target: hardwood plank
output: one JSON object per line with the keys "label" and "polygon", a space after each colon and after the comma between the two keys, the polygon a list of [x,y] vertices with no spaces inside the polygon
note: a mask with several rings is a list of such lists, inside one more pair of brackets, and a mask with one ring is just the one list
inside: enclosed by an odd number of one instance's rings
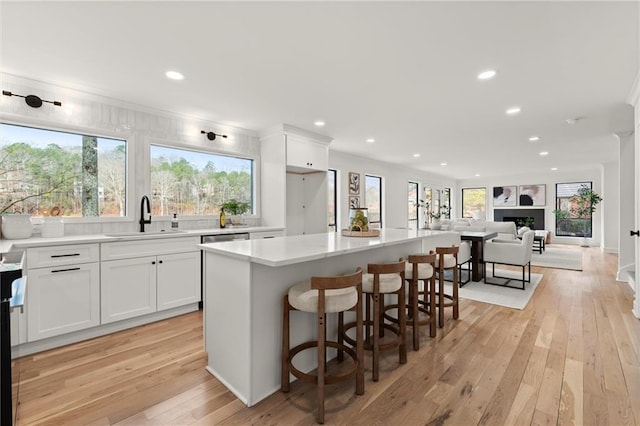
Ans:
{"label": "hardwood plank", "polygon": [[[326,387],[327,424],[469,425],[572,424],[597,425],[640,425],[640,327],[640,323],[631,313],[633,294],[628,285],[615,282],[617,257],[594,248],[582,248],[584,267],[582,272],[533,267],[533,271],[544,275],[528,306],[520,311],[463,299],[460,305],[460,319],[455,321],[448,312],[445,326],[434,339],[422,328],[420,352],[409,351],[407,364],[399,366],[395,350],[382,355],[380,381],[373,383],[367,373],[364,396],[355,396],[352,382]],[[60,424],[105,425],[239,425],[315,424],[315,386],[294,381],[288,394],[277,392],[250,409],[246,407],[204,369],[207,360],[202,341],[202,315],[201,311],[14,360],[18,407],[18,425]],[[370,355],[366,355],[366,370],[370,372]]]}

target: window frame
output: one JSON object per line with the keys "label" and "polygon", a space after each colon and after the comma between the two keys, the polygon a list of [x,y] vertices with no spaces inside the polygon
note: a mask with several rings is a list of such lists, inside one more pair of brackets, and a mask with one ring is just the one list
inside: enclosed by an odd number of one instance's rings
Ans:
{"label": "window frame", "polygon": [[[419,229],[420,218],[419,217],[419,205],[418,207],[420,186],[418,182],[414,181],[408,181],[407,189],[408,203],[407,208],[408,206],[407,224],[410,229],[412,228],[413,222],[415,222],[416,229]],[[415,188],[415,199],[411,200],[409,198],[410,191],[412,186],[416,187]],[[411,219],[411,214],[412,210],[415,215],[415,219]]]}
{"label": "window frame", "polygon": [[468,188],[462,188],[461,191],[461,199],[462,203],[461,210],[461,217],[465,218],[469,218],[466,216],[464,216],[465,212],[465,204],[464,195],[466,190],[484,190],[485,196],[484,195],[485,218],[486,220],[486,213],[487,203],[486,199],[487,189],[486,187],[470,187]]}
{"label": "window frame", "polygon": [[[241,155],[237,153],[215,150],[203,145],[193,145],[180,142],[174,142],[162,139],[154,138],[147,138],[145,145],[144,165],[143,170],[146,171],[144,178],[144,186],[145,190],[140,194],[138,198],[151,193],[151,147],[154,146],[172,149],[182,150],[241,159],[251,160],[252,164],[251,203],[252,203],[251,214],[245,214],[246,217],[251,218],[259,217],[259,168],[260,159],[250,155]],[[188,219],[200,219],[211,218],[211,214],[204,214],[202,215],[183,215],[180,217]],[[161,220],[172,219],[172,214],[157,216]]]}
{"label": "window frame", "polygon": [[84,216],[80,217],[64,216],[63,220],[68,223],[79,224],[102,223],[112,223],[127,222],[135,220],[135,196],[136,168],[132,167],[138,151],[135,134],[131,131],[113,132],[107,131],[103,129],[93,128],[64,123],[64,128],[44,120],[31,120],[25,121],[9,119],[3,116],[0,119],[0,123],[5,124],[42,130],[90,136],[101,138],[121,140],[125,141],[126,146],[125,167],[125,214],[122,216]]}
{"label": "window frame", "polygon": [[[328,219],[328,228],[333,227],[333,231],[336,232],[338,231],[338,195],[338,170],[336,169],[329,168],[327,172],[327,188],[330,181],[333,180],[333,211],[334,223],[331,223]],[[328,194],[327,213],[329,213],[329,194]],[[331,179],[331,175],[333,175],[333,179]]]}
{"label": "window frame", "polygon": [[367,178],[373,178],[379,180],[379,191],[378,198],[379,196],[379,201],[380,221],[372,221],[369,214],[369,224],[379,224],[379,228],[382,229],[383,219],[383,178],[380,176],[368,174],[365,173],[364,186],[363,185],[364,204],[368,209],[368,202],[366,197],[367,193]]}
{"label": "window frame", "polygon": [[[563,230],[560,234],[558,227],[562,220],[566,220],[585,219],[587,218],[563,218],[561,219],[554,215],[555,221],[555,233],[556,237],[569,238],[593,238],[594,229],[593,228],[593,214],[588,218],[590,222],[589,226],[590,232],[585,235],[567,235]],[[577,182],[567,182],[555,183],[555,211],[560,210],[560,205],[561,199],[565,199],[567,197],[558,197],[558,185],[576,185],[578,188],[583,185],[588,185],[591,190],[593,190],[593,181],[579,181]]]}

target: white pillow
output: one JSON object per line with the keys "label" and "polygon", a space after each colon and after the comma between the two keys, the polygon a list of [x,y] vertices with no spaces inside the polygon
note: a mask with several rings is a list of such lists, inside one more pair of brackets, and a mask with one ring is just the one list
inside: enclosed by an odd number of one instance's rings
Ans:
{"label": "white pillow", "polygon": [[517,230],[518,236],[523,236],[525,232],[529,231],[531,229],[528,227],[524,226]]}

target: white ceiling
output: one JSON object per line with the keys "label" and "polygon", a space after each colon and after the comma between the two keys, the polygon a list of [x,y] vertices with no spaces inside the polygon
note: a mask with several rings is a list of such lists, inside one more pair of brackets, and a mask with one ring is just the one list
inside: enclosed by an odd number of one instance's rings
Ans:
{"label": "white ceiling", "polygon": [[[1,72],[58,84],[145,105],[259,131],[284,122],[334,137],[333,149],[426,170],[457,179],[526,173],[549,173],[550,166],[566,170],[617,160],[613,132],[632,130],[632,109],[625,104],[639,67],[639,2],[278,2],[70,2],[1,2]],[[478,81],[475,76],[486,68],[497,68],[498,76],[490,81]],[[176,83],[163,75],[168,70],[181,71],[186,79]],[[522,114],[508,118],[504,110],[515,105],[522,106]],[[566,118],[585,117],[575,125],[567,125]],[[323,129],[314,128],[313,121],[321,119],[327,123]],[[531,135],[540,135],[540,142],[528,142]],[[550,151],[547,157],[537,155],[542,150]],[[364,142],[373,136],[375,144]]]}

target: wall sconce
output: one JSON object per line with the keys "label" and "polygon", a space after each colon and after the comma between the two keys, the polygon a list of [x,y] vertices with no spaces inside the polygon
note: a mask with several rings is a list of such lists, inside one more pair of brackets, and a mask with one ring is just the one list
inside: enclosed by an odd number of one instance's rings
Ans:
{"label": "wall sconce", "polygon": [[15,96],[19,97],[24,98],[27,105],[33,108],[40,108],[44,102],[50,103],[56,106],[60,106],[63,104],[58,101],[50,101],[41,99],[39,96],[33,95],[29,95],[25,96],[16,94],[9,91],[5,91],[3,90],[2,94],[6,96]]}
{"label": "wall sconce", "polygon": [[207,132],[205,130],[201,130],[201,134],[205,134],[208,140],[212,141],[216,139],[216,136],[219,136],[223,138],[227,138],[227,135],[219,134],[212,132],[211,131]]}

